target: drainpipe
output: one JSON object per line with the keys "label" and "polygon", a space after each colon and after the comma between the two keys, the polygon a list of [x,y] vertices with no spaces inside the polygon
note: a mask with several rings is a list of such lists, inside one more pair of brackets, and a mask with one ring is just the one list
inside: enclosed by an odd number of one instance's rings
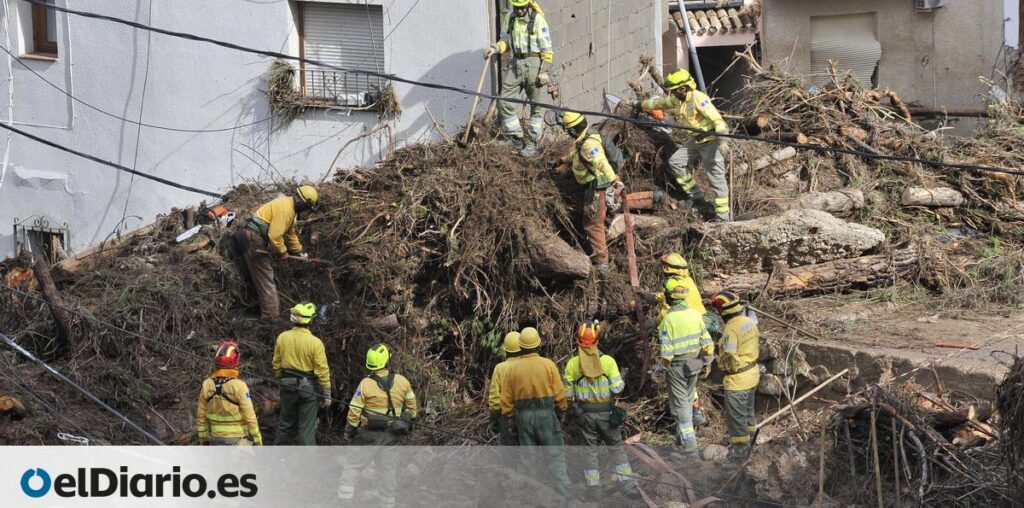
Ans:
{"label": "drainpipe", "polygon": [[682,16],[685,35],[691,61],[695,72],[699,90],[705,91],[706,89],[696,48],[693,41],[692,33],[685,5],[685,0],[677,0]]}

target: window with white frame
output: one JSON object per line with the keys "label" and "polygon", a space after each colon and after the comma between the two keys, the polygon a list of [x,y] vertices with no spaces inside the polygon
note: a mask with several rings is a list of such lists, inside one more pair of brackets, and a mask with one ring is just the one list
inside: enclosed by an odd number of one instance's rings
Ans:
{"label": "window with white frame", "polygon": [[[364,3],[352,4],[328,2],[304,1],[299,3],[300,24],[299,29],[303,57],[346,69],[385,73],[384,51],[383,6]],[[387,83],[386,79],[360,72],[348,72],[304,63],[300,68],[303,93],[319,104],[373,108],[379,100],[380,92]]]}

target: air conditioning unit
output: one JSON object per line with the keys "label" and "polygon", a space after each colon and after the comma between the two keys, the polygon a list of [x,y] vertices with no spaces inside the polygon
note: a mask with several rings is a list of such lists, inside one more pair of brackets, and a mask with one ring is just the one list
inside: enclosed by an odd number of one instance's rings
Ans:
{"label": "air conditioning unit", "polygon": [[946,6],[949,0],[915,0],[915,9],[919,12],[930,12]]}

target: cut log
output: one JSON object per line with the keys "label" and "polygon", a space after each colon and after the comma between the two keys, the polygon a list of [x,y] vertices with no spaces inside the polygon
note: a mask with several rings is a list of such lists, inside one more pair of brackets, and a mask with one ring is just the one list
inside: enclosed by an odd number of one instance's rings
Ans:
{"label": "cut log", "polygon": [[99,245],[71,258],[59,262],[54,267],[69,273],[77,273],[81,271],[86,270],[93,264],[101,253],[115,251],[136,237],[143,236],[150,233],[156,228],[157,224],[153,223],[143,227],[117,239],[110,242]]}
{"label": "cut log", "polygon": [[767,128],[770,124],[771,118],[767,113],[760,113],[756,119],[756,124],[759,129],[763,129]]}
{"label": "cut log", "polygon": [[538,276],[549,278],[564,277],[570,279],[584,279],[590,276],[591,270],[591,262],[588,256],[574,249],[567,243],[556,235],[537,228],[527,226],[522,231],[522,237],[525,249],[528,253],[533,269]]}
{"label": "cut log", "polygon": [[741,274],[730,277],[721,282],[706,281],[704,290],[713,291],[724,289],[741,293],[755,294],[763,292],[779,296],[798,296],[859,290],[889,285],[898,280],[908,280],[914,273],[918,263],[918,250],[915,248],[899,249],[891,254],[873,255],[783,269],[782,273],[775,273],[770,282],[768,273]]}
{"label": "cut log", "polygon": [[809,142],[809,138],[805,135],[799,132],[784,132],[774,133],[770,132],[768,133],[762,133],[758,135],[759,138],[773,140],[802,144],[806,144]]}
{"label": "cut log", "polygon": [[[651,232],[666,228],[669,226],[668,220],[658,216],[640,215],[632,215],[635,232]],[[612,242],[623,236],[625,232],[625,225],[624,216],[620,214],[615,216],[606,231],[607,242]]]}
{"label": "cut log", "polygon": [[372,328],[383,331],[387,331],[394,330],[399,328],[399,322],[396,314],[390,314],[388,315],[373,319],[367,322],[367,325]]}
{"label": "cut log", "polygon": [[965,201],[963,194],[954,189],[946,187],[927,188],[919,187],[908,187],[901,196],[901,205],[906,206],[949,207],[955,207],[963,205]]}
{"label": "cut log", "polygon": [[760,272],[765,267],[770,267],[780,264],[792,267],[820,263],[859,256],[881,244],[885,239],[884,233],[874,228],[838,219],[827,213],[816,210],[799,209],[787,211],[779,215],[744,221],[695,225],[691,227],[704,234],[704,248],[711,258],[720,260],[736,272]]}
{"label": "cut log", "polygon": [[[785,147],[771,154],[758,158],[749,167],[754,171],[760,171],[772,165],[794,157],[797,153],[796,149],[792,147]],[[747,172],[748,168],[747,164],[741,164],[738,170],[737,176]]]}
{"label": "cut log", "polygon": [[25,417],[28,413],[27,408],[17,399],[10,395],[0,395],[0,414],[4,414],[8,415],[15,420],[19,420]]}
{"label": "cut log", "polygon": [[793,208],[799,208],[819,210],[831,213],[847,213],[864,208],[865,203],[863,193],[859,190],[854,189],[852,190],[844,190],[829,192],[823,192],[809,193],[799,196],[794,204]]}
{"label": "cut log", "polygon": [[47,302],[57,326],[57,332],[56,351],[65,351],[70,344],[71,336],[71,315],[65,310],[67,306],[54,284],[50,271],[50,266],[45,257],[38,254],[34,256],[33,271],[40,285],[44,298]]}

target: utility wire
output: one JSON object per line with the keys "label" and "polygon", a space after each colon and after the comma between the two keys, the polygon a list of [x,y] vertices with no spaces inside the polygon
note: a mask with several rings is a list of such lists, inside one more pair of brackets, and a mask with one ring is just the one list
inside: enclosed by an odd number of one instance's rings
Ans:
{"label": "utility wire", "polygon": [[[404,84],[454,92],[464,95],[550,109],[557,112],[571,110],[562,106],[531,101],[518,98],[504,98],[487,93],[446,85],[404,78],[397,75],[333,65],[313,59],[304,58],[273,51],[261,50],[184,32],[179,32],[150,26],[130,20],[91,12],[75,10],[38,0],[21,0],[29,3],[65,13],[117,23],[139,29],[199,42],[203,42],[234,50],[313,65],[348,73],[360,73]],[[814,144],[802,144],[739,134],[720,134],[679,124],[625,117],[598,111],[576,110],[581,114],[597,117],[625,121],[639,126],[656,127],[666,127],[725,138],[753,141],[803,150],[854,155],[865,159],[915,163],[933,167],[944,167],[953,169],[1024,175],[1024,171],[992,166],[943,162],[935,160],[881,154],[838,147]]]}
{"label": "utility wire", "polygon": [[184,190],[217,198],[222,198],[224,194],[193,187],[175,182],[153,175],[146,173],[112,162],[104,160],[100,158],[59,144],[34,135],[13,126],[4,122],[0,122],[0,128],[19,134],[32,140],[37,142],[86,159],[107,166],[126,172],[166,185]]}
{"label": "utility wire", "polygon": [[24,357],[46,369],[49,373],[58,379],[68,384],[92,401],[121,420],[127,425],[154,444],[159,445],[165,445],[162,441],[104,402],[99,398],[58,371],[33,355],[8,336],[0,333],[0,338],[9,346]]}
{"label": "utility wire", "polygon": [[7,374],[0,370],[0,375],[10,382],[20,390],[33,398],[51,413],[63,420],[73,427],[83,436],[94,442],[96,438],[63,413],[56,409],[50,404],[39,394],[27,385],[24,385],[16,379],[16,373]]}
{"label": "utility wire", "polygon": [[72,100],[86,107],[106,116],[131,124],[152,129],[186,133],[206,133],[227,132],[260,124],[270,121],[269,117],[249,123],[226,128],[210,129],[190,129],[170,127],[142,122],[123,117],[105,110],[86,101],[70,93],[37,72],[12,53],[9,49],[0,44],[0,49],[6,53],[16,62],[51,87]]}

